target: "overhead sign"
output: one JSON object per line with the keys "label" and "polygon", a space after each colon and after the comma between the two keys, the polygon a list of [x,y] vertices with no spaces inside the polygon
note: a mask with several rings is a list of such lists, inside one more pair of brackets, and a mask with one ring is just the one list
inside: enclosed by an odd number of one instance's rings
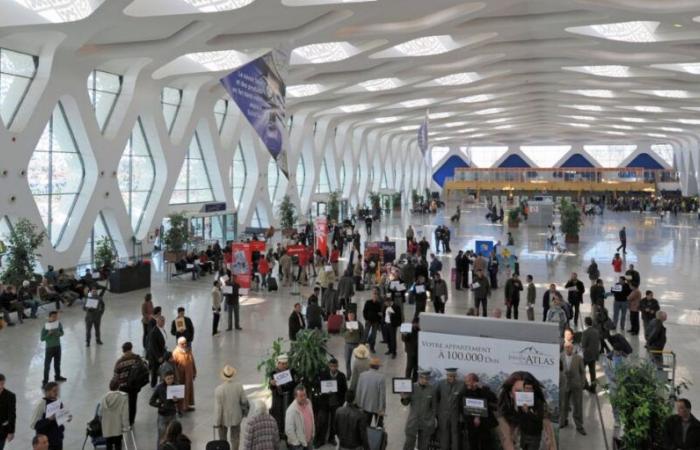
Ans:
{"label": "overhead sign", "polygon": [[216,203],[208,203],[203,206],[203,212],[207,213],[225,211],[226,209],[226,203],[224,202],[218,202]]}

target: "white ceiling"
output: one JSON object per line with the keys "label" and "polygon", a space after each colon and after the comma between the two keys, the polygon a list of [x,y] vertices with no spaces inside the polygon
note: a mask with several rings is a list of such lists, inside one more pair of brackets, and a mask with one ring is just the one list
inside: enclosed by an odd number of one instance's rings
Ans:
{"label": "white ceiling", "polygon": [[[301,110],[399,134],[415,135],[415,129],[429,108],[433,143],[546,143],[646,141],[671,142],[696,133],[700,120],[700,34],[700,0],[492,0],[474,3],[451,0],[378,0],[369,2],[318,0],[71,0],[0,0],[0,45],[36,53],[61,35],[58,52],[70,52],[91,61],[96,68],[116,70],[138,60],[144,66],[140,74],[162,80],[163,85],[185,86],[194,79],[211,89],[218,89],[217,80],[233,68],[273,48],[289,51],[316,43],[338,43],[292,52],[288,83],[290,110]],[[312,63],[317,57],[332,62]]]}

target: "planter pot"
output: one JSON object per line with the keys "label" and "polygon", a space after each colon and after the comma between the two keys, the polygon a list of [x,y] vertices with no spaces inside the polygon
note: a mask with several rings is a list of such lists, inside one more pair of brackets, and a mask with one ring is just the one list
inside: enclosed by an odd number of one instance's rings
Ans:
{"label": "planter pot", "polygon": [[565,242],[568,243],[575,243],[575,244],[579,243],[579,237],[578,235],[574,235],[566,234],[565,238]]}

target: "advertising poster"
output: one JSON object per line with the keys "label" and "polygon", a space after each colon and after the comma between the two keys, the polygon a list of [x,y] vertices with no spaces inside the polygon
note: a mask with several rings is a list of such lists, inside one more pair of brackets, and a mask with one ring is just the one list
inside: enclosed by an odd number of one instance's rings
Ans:
{"label": "advertising poster", "polygon": [[321,254],[326,258],[328,254],[328,221],[326,216],[321,216],[316,218],[314,223],[315,239],[315,246],[317,250],[320,250]]}
{"label": "advertising poster", "polygon": [[231,270],[234,275],[250,275],[252,268],[252,254],[250,246],[248,243],[235,242],[231,244],[231,251],[232,257]]}
{"label": "advertising poster", "polygon": [[494,245],[493,241],[484,241],[477,240],[475,243],[475,253],[488,258],[493,250],[494,249]]}
{"label": "advertising poster", "polygon": [[266,146],[268,150],[286,176],[288,172],[286,161],[286,156],[283,152],[287,138],[287,132],[285,122],[285,103],[286,87],[274,61],[273,54],[269,53],[252,61],[229,74],[220,80],[224,87]]}
{"label": "advertising poster", "polygon": [[384,264],[393,262],[396,258],[396,242],[387,242],[381,241],[379,245],[383,251],[383,260]]}
{"label": "advertising poster", "polygon": [[292,258],[297,257],[299,261],[302,266],[307,264],[309,260],[309,252],[306,246],[297,244],[298,245],[287,246],[287,252]]}

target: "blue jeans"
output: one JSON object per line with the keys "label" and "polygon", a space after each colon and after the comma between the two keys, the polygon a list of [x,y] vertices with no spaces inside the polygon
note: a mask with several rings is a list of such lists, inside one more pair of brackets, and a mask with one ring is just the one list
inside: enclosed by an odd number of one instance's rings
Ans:
{"label": "blue jeans", "polygon": [[625,331],[625,324],[628,306],[627,301],[614,301],[613,310],[614,308],[613,317],[613,322],[616,329],[618,326],[618,318],[620,315],[620,322],[619,327],[620,331]]}
{"label": "blue jeans", "polygon": [[[29,300],[24,300],[23,303],[23,307],[28,308],[30,308],[30,311],[31,317],[36,317],[36,314],[39,306],[39,302],[33,299]],[[1,446],[0,449],[1,450]]]}
{"label": "blue jeans", "polygon": [[367,323],[366,333],[367,339],[366,339],[371,351],[374,352],[375,350],[375,346],[377,330],[379,325],[376,323]]}

